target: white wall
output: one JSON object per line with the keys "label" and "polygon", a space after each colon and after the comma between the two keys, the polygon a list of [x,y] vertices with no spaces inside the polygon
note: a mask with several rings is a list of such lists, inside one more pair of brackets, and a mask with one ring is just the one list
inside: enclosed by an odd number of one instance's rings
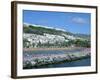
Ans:
{"label": "white wall", "polygon": [[[10,4],[11,0],[0,0],[0,80],[14,80],[10,78],[10,75],[11,71],[10,73],[11,68],[10,70],[11,66],[11,38],[10,40],[11,36],[11,11],[10,13],[11,7],[10,9],[11,3]],[[30,80],[56,80],[54,79],[59,80],[100,80],[100,70],[99,68],[99,73],[98,74],[82,75],[68,76],[52,77],[39,78],[35,78],[33,79],[34,78],[27,79]],[[31,1],[35,1],[46,2],[59,3],[70,4],[89,5],[98,5],[99,7],[99,15],[100,13],[100,0],[29,0]],[[98,42],[99,41],[98,45],[99,44],[100,44],[100,37],[99,38]],[[100,16],[98,16],[99,20],[98,22],[100,22]],[[98,64],[100,68],[100,63],[99,61]],[[100,31],[98,31],[99,36],[100,35]],[[100,27],[97,28],[100,30]],[[100,53],[99,55],[98,57],[100,57]],[[98,26],[100,25],[99,23]],[[27,0],[23,0],[25,1]],[[100,45],[98,46],[100,47]],[[98,51],[100,52],[100,50]],[[100,59],[98,60],[100,61]],[[24,80],[23,78],[22,80]]]}

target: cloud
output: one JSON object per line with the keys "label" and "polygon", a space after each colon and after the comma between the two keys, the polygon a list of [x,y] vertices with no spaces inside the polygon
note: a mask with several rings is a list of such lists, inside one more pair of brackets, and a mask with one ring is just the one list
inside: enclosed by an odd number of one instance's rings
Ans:
{"label": "cloud", "polygon": [[78,17],[74,17],[73,19],[72,17],[72,22],[80,24],[82,24],[86,23],[86,20],[84,18]]}

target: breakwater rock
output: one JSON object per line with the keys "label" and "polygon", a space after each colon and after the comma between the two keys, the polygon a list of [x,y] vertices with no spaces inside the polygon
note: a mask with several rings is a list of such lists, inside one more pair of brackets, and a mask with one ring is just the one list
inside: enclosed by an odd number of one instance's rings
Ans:
{"label": "breakwater rock", "polygon": [[23,68],[25,69],[29,69],[27,68],[31,69],[30,68],[38,67],[44,65],[54,64],[58,64],[62,62],[66,62],[73,61],[86,58],[90,57],[90,49],[83,49],[83,50],[72,52],[67,52],[63,54],[43,54],[39,53],[41,54],[31,56],[31,57],[27,55],[27,58],[24,58],[23,63]]}

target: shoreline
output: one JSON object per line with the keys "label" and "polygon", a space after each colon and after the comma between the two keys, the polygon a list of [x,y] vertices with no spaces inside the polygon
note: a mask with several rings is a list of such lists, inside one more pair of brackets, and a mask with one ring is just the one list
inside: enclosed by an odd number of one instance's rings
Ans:
{"label": "shoreline", "polygon": [[[41,69],[42,67],[43,66],[52,65],[65,63],[78,61],[86,59],[89,59],[90,57],[91,56],[87,56],[83,57],[71,60],[65,60],[57,62],[50,62],[49,64],[49,62],[45,64],[42,64],[38,65],[40,64],[34,65],[31,64],[30,66],[24,66],[23,69],[39,69],[37,68]],[[43,67],[46,68],[54,68],[52,67]]]}
{"label": "shoreline", "polygon": [[[76,52],[78,51],[72,52],[68,52],[67,54],[67,52],[63,54],[50,54],[52,55],[46,54],[40,54],[42,53],[35,55],[37,54],[33,54],[29,55],[26,51],[26,54],[27,54],[25,58],[23,59],[24,63],[23,61],[23,67],[29,67],[29,68],[33,66],[36,67],[34,66],[38,67],[44,65],[54,64],[66,61],[67,62],[68,61],[72,61],[80,59],[86,58],[91,56],[90,51],[90,49],[89,48],[79,47],[72,47],[74,48],[70,47],[71,48],[67,47],[68,48],[27,48],[27,50],[25,51],[35,50],[39,51],[37,50],[72,50],[77,49],[81,49],[83,50]],[[31,56],[33,57],[30,57]]]}
{"label": "shoreline", "polygon": [[40,50],[71,50],[78,49],[82,49],[83,48],[84,49],[86,47],[65,47],[63,48],[23,48],[23,51],[27,51]]}

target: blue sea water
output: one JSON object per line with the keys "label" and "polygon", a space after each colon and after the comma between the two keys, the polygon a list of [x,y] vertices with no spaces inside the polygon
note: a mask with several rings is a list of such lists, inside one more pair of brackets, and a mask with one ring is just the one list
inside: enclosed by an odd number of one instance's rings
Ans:
{"label": "blue sea water", "polygon": [[[66,67],[80,67],[87,66],[91,66],[91,59],[89,58],[85,59],[69,62],[65,62],[58,64],[53,64],[47,65],[36,67],[36,69],[45,68],[53,68]],[[33,69],[35,68],[34,66]]]}

